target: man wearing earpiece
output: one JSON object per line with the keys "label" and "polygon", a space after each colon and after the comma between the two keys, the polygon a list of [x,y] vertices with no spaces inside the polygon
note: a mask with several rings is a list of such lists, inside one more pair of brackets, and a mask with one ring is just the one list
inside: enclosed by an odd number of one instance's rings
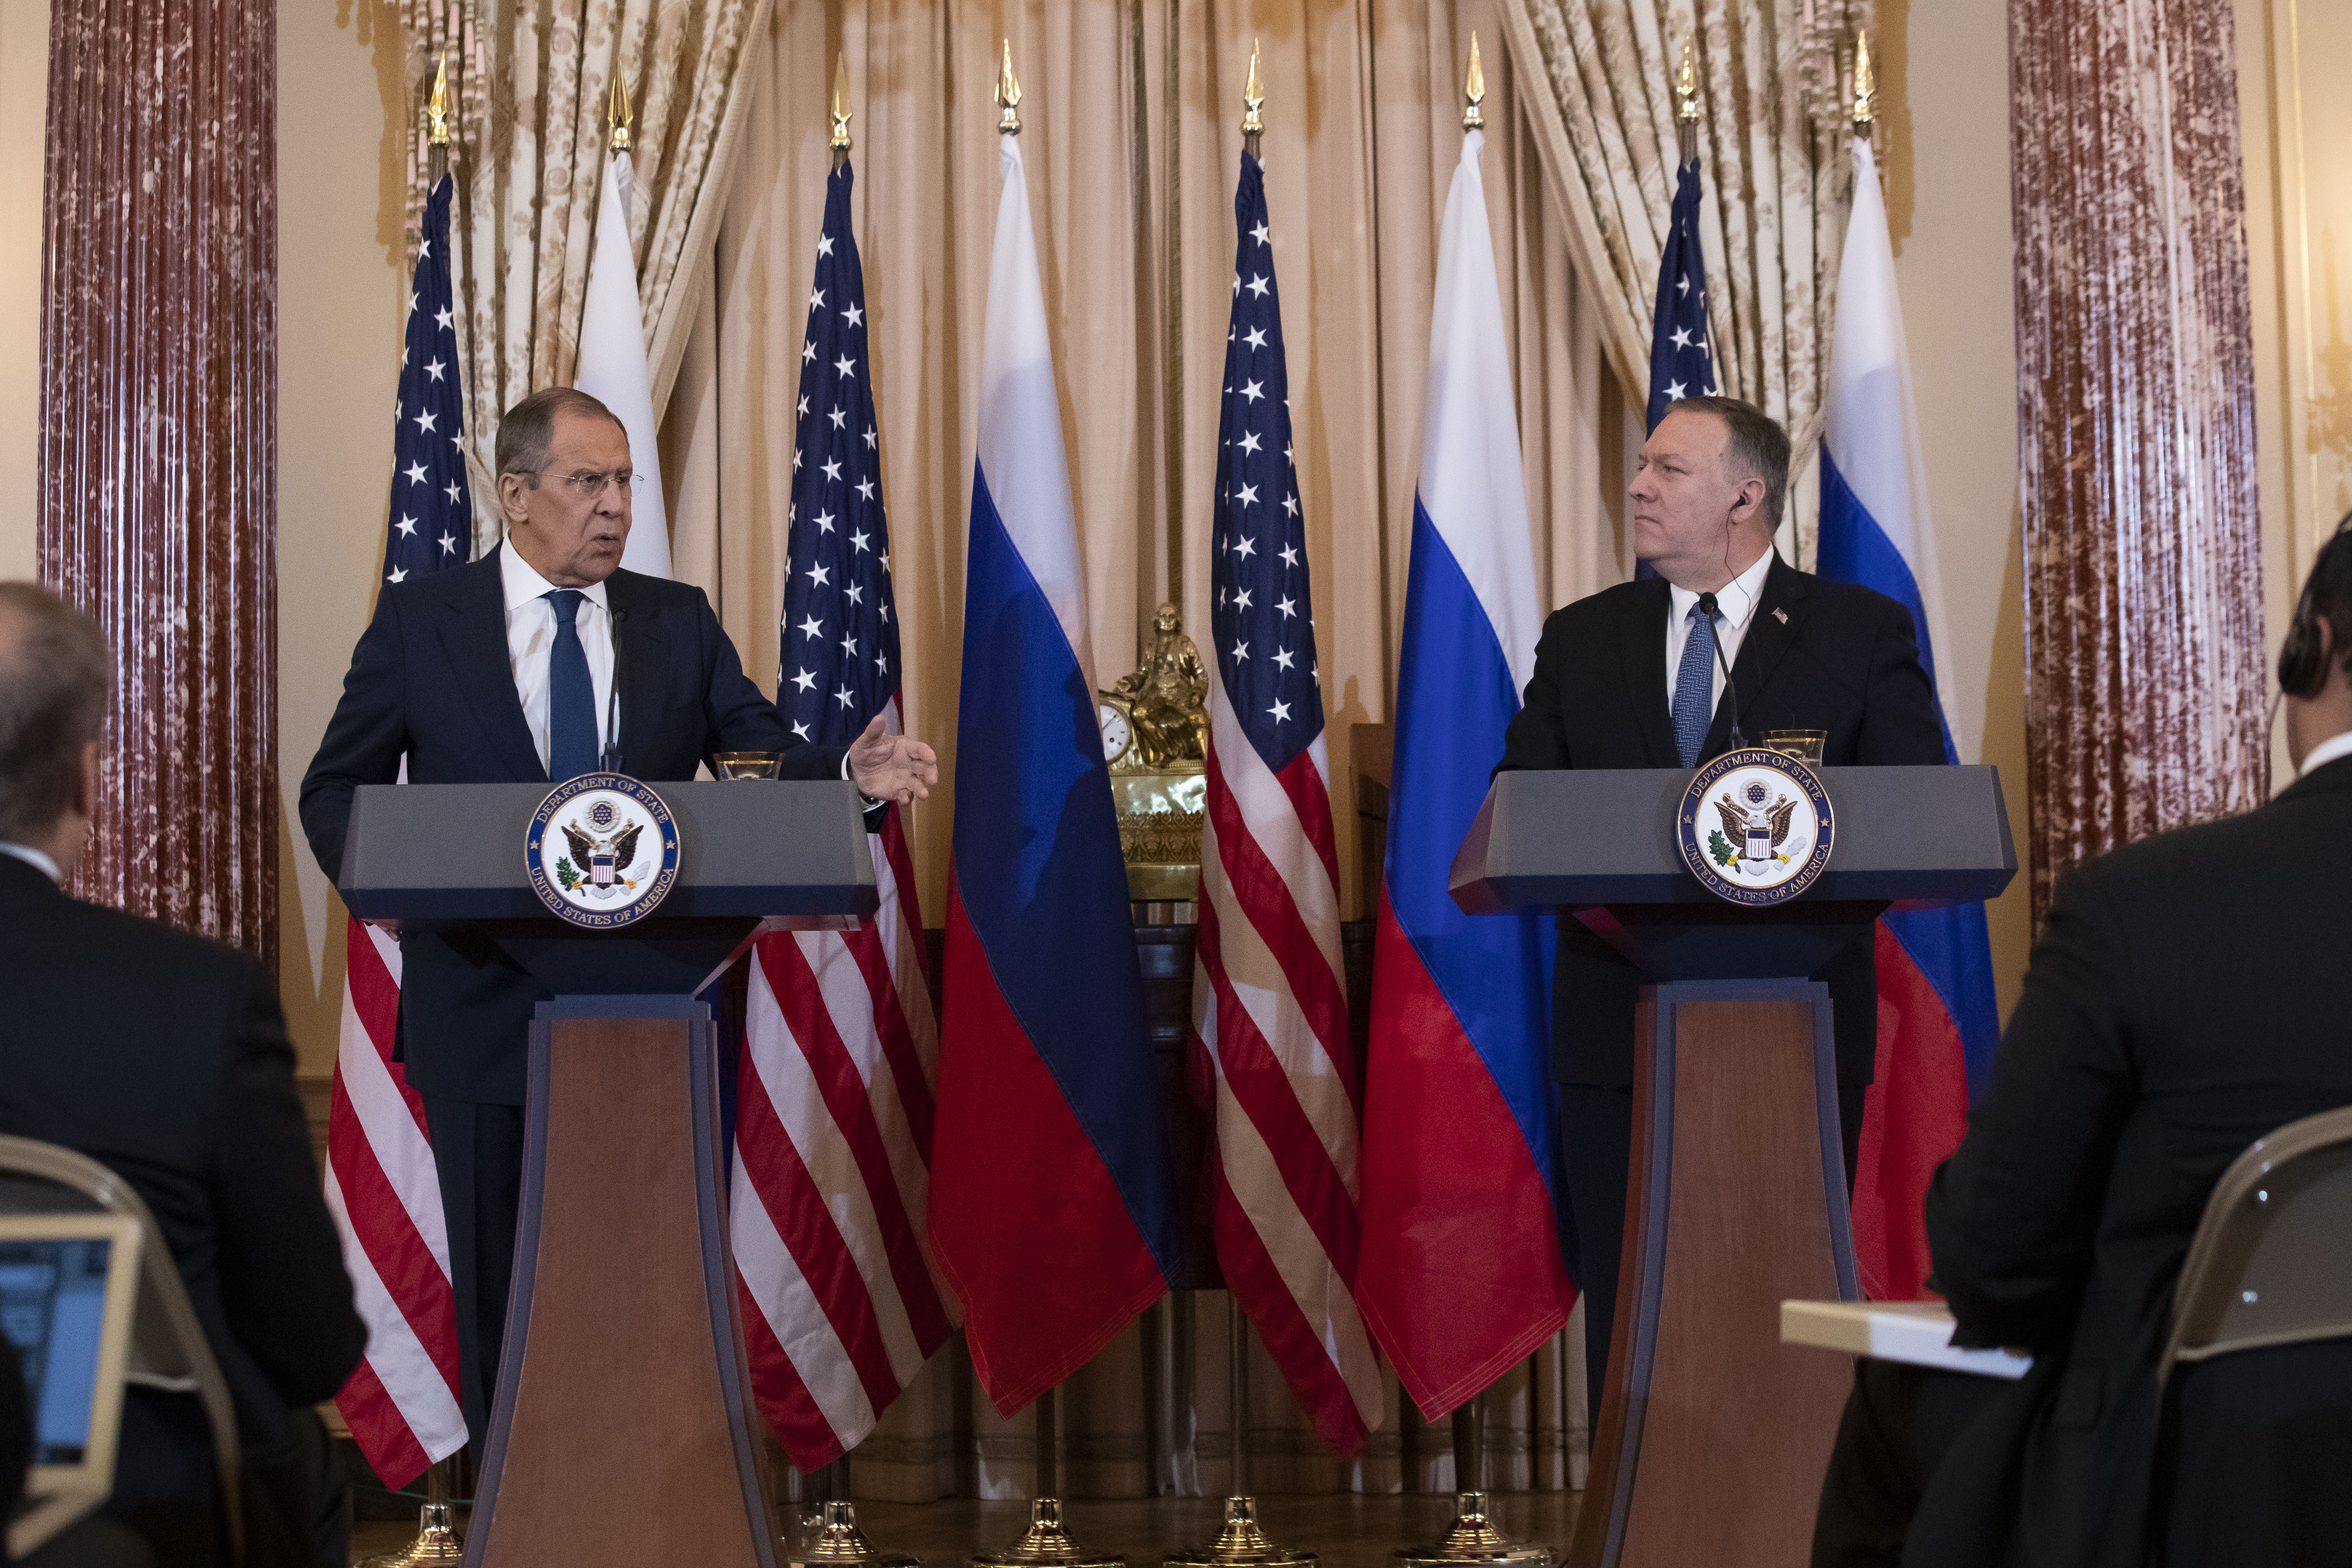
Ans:
{"label": "man wearing earpiece", "polygon": [[[1825,731],[1823,766],[1943,764],[1947,759],[1931,683],[1918,658],[1912,618],[1900,603],[1865,588],[1825,581],[1789,567],[1771,545],[1785,502],[1790,445],[1783,429],[1757,407],[1737,399],[1704,395],[1675,402],[1644,445],[1628,495],[1634,551],[1659,576],[1613,586],[1549,616],[1538,642],[1536,666],[1496,769],[1692,769],[1770,728]],[[1570,1260],[1587,1303],[1588,1391],[1598,1409],[1616,1292],[1631,1138],[1634,1007],[1642,978],[1606,942],[1572,918],[1560,920],[1553,1005],[1553,1068],[1559,1086],[1564,1188],[1575,1249]],[[1816,974],[1832,989],[1845,1161],[1852,1179],[1864,1099],[1875,1066],[1876,1003],[1873,946],[1865,938]]]}

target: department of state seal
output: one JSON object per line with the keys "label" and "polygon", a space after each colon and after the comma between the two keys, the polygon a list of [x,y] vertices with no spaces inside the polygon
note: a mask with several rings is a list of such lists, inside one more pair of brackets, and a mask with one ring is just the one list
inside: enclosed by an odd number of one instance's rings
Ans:
{"label": "department of state seal", "polygon": [[1818,776],[1807,765],[1779,752],[1749,748],[1721,755],[1694,774],[1677,815],[1677,844],[1685,864],[1707,889],[1728,901],[1749,906],[1770,906],[1796,897],[1811,886],[1824,868],[1832,848],[1832,820],[1830,804]]}
{"label": "department of state seal", "polygon": [[589,929],[611,929],[628,925],[652,912],[676,881],[679,857],[678,831],[664,801],[645,784],[616,773],[593,773],[573,778],[551,790],[534,812],[526,837],[526,861],[530,884],[551,910],[571,923]]}

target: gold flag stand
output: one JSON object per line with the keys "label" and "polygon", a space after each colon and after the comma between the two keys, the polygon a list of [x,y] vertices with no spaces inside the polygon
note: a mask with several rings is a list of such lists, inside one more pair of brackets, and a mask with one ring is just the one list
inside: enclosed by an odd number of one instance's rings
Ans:
{"label": "gold flag stand", "polygon": [[1267,1536],[1257,1521],[1255,1503],[1248,1486],[1248,1415],[1247,1378],[1248,1323],[1236,1296],[1229,1296],[1231,1361],[1232,1494],[1225,1500],[1225,1521],[1214,1542],[1169,1552],[1161,1560],[1166,1568],[1319,1568],[1320,1560],[1317,1553],[1279,1544]]}
{"label": "gold flag stand", "polygon": [[360,1568],[458,1568],[465,1557],[463,1542],[455,1527],[454,1511],[451,1501],[449,1470],[454,1460],[446,1459],[428,1466],[425,1475],[425,1500],[420,1511],[419,1532],[414,1542],[397,1551],[364,1560]]}
{"label": "gold flag stand", "polygon": [[997,1551],[975,1552],[967,1559],[972,1568],[1128,1568],[1123,1555],[1096,1553],[1082,1549],[1064,1526],[1058,1482],[1057,1443],[1057,1390],[1049,1388],[1035,1403],[1036,1480],[1029,1528],[1013,1544]]}
{"label": "gold flag stand", "polygon": [[803,1473],[800,1539],[777,1557],[781,1568],[921,1568],[919,1558],[909,1554],[884,1552],[875,1546],[859,1527],[850,1492],[849,1459],[845,1454],[820,1470]]}
{"label": "gold flag stand", "polygon": [[1444,1535],[1435,1543],[1397,1548],[1391,1557],[1398,1568],[1456,1568],[1464,1564],[1478,1564],[1492,1568],[1550,1568],[1556,1556],[1547,1546],[1516,1541],[1496,1530],[1488,1516],[1485,1468],[1485,1431],[1486,1394],[1482,1392],[1454,1413],[1453,1425],[1457,1491],[1455,1518]]}

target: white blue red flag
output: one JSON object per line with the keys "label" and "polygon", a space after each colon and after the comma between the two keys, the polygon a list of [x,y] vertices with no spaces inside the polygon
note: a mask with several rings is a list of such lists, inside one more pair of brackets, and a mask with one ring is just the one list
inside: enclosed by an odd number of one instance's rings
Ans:
{"label": "white blue red flag", "polygon": [[1135,1314],[1160,1298],[1181,1268],[1181,1237],[1109,781],[1098,731],[1082,574],[1034,239],[1017,139],[1001,138],[1003,190],[990,271],[968,545],[953,835],[930,1225],[935,1253],[966,1310],[967,1339],[981,1383],[1001,1412],[1011,1415],[1088,1360]]}
{"label": "white blue red flag", "polygon": [[1223,396],[1212,534],[1213,661],[1190,1076],[1212,1126],[1213,1222],[1221,1270],[1319,1435],[1342,1455],[1354,1455],[1382,1415],[1378,1361],[1353,1296],[1360,1228],[1358,1102],[1340,951],[1338,866],[1304,526],[1292,457],[1286,366],[1262,167],[1244,153],[1236,196],[1237,253]]}
{"label": "white blue red flag", "polygon": [[[459,1405],[455,1312],[446,1226],[422,1101],[394,1057],[401,979],[400,949],[386,933],[348,920],[345,994],[331,1104],[325,1186],[368,1337],[365,1357],[337,1397],[337,1405],[363,1456],[387,1487],[397,1489],[465,1444],[467,1435]],[[386,584],[468,563],[472,542],[448,251],[451,181],[446,175],[428,195],[413,284],[395,419],[394,460],[383,567]]]}
{"label": "white blue red flag", "polygon": [[[772,933],[757,941],[748,979],[730,1213],[731,1237],[754,1398],[799,1470],[811,1472],[856,1445],[954,1330],[957,1304],[932,1268],[927,1226],[938,1045],[922,956],[922,927],[907,837],[894,804],[868,838],[881,898],[876,915],[856,931]],[[846,745],[878,714],[890,732],[901,730],[899,636],[893,599],[860,261],[851,224],[852,172],[845,163],[830,174],[800,365],[777,705],[800,740]]]}
{"label": "white blue red flag", "polygon": [[1449,865],[1477,812],[1532,666],[1540,626],[1505,326],[1478,163],[1483,133],[1466,135],[1440,240],[1422,466],[1414,514],[1399,673],[1386,865],[1377,926],[1364,1130],[1363,1226],[1357,1292],[1372,1331],[1420,1409],[1435,1417],[1476,1394],[1563,1326],[1576,1294],[1561,1259],[1557,1220],[1557,1100],[1548,1047],[1554,927],[1550,916],[1465,916],[1448,896]]}
{"label": "white blue red flag", "polygon": [[586,289],[574,376],[575,388],[599,399],[622,422],[630,441],[632,468],[641,478],[635,489],[632,526],[621,564],[628,570],[667,578],[671,574],[671,556],[648,368],[638,277],[631,241],[632,161],[627,151],[612,152],[604,172]]}
{"label": "white blue red flag", "polygon": [[[1858,1261],[1864,1291],[1874,1299],[1909,1299],[1923,1294],[1928,1268],[1922,1202],[1931,1173],[1961,1140],[1969,1094],[1989,1069],[1999,1029],[1984,908],[1977,903],[1883,916],[1875,936],[1879,1016],[1875,1080],[1868,1093],[1852,1205]],[[1855,142],[1854,195],[1842,262],[1822,450],[1818,568],[1823,577],[1866,585],[1905,604],[1917,630],[1920,659],[1933,682],[1943,623],[1925,476],[1888,230],[1870,145]],[[1938,701],[1948,761],[1958,757]]]}

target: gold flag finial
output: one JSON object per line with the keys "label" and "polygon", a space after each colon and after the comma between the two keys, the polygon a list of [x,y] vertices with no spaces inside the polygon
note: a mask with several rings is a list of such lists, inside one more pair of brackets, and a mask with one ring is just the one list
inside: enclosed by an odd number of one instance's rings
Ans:
{"label": "gold flag finial", "polygon": [[1853,68],[1852,118],[1859,134],[1867,137],[1874,117],[1875,80],[1865,33],[1857,31]]}
{"label": "gold flag finial", "polygon": [[1694,47],[1691,40],[1686,36],[1675,87],[1678,103],[1676,118],[1682,122],[1696,123],[1700,118],[1697,99],[1697,89]]}
{"label": "gold flag finial", "polygon": [[1465,108],[1462,122],[1465,131],[1483,129],[1482,102],[1486,90],[1477,37],[1475,29],[1471,35],[1468,68],[1465,84]]}
{"label": "gold flag finial", "polygon": [[830,145],[835,153],[845,153],[853,147],[849,126],[853,115],[849,106],[849,85],[845,55],[837,55],[832,95],[831,115],[832,124]]}
{"label": "gold flag finial", "polygon": [[614,153],[628,152],[630,148],[630,130],[634,116],[625,81],[616,69],[612,83],[608,106],[609,148]]}
{"label": "gold flag finial", "polygon": [[1259,42],[1255,37],[1244,90],[1244,114],[1241,128],[1246,136],[1261,135],[1264,129],[1262,111],[1264,94],[1260,67]]}
{"label": "gold flag finial", "polygon": [[1017,108],[1022,99],[1022,90],[1013,72],[1009,42],[1008,37],[1003,41],[1000,79],[995,90],[995,100],[1001,110],[998,129],[1002,134],[1018,135],[1021,129]]}
{"label": "gold flag finial", "polygon": [[451,142],[448,123],[449,103],[446,54],[439,61],[427,108],[429,126],[429,146],[446,147]]}

